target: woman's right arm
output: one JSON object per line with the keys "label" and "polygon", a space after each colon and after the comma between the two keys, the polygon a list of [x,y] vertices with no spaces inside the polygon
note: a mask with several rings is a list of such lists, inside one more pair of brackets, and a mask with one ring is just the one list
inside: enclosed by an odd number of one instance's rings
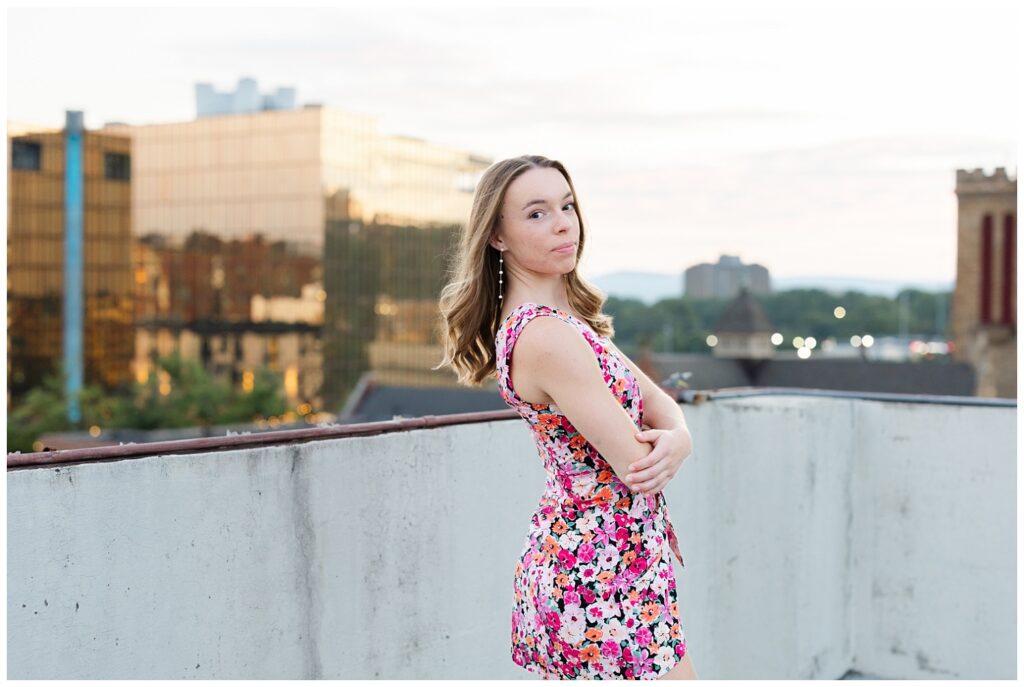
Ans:
{"label": "woman's right arm", "polygon": [[626,479],[630,474],[629,465],[649,454],[652,448],[649,444],[635,439],[638,428],[607,385],[595,353],[590,344],[573,325],[557,317],[537,317],[526,324],[519,335],[513,350],[514,367],[530,378],[531,385],[542,389],[589,443],[593,445],[622,481],[633,489]]}

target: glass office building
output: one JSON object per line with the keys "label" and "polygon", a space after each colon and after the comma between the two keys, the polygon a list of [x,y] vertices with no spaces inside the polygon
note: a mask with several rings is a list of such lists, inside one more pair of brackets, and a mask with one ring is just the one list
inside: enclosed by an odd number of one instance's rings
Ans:
{"label": "glass office building", "polygon": [[[81,276],[81,287],[70,294],[81,315],[75,315],[74,365],[85,384],[99,384],[110,389],[127,386],[131,379],[130,365],[133,353],[133,300],[130,211],[132,162],[129,137],[106,132],[83,131],[73,144],[67,131],[21,126],[8,128],[8,271],[8,394],[11,401],[42,382],[45,376],[58,370],[67,351],[66,328],[68,324],[66,281],[68,273]],[[69,188],[79,198],[74,207],[82,209],[68,218],[65,199]],[[71,187],[66,172],[69,158],[75,172]],[[68,245],[69,226],[76,230],[73,246]]]}
{"label": "glass office building", "polygon": [[193,121],[138,126],[112,125],[103,129],[132,139],[133,294],[136,330],[133,369],[139,381],[151,374],[156,356],[174,351],[202,360],[212,370],[242,384],[257,365],[267,364],[281,375],[288,400],[336,412],[359,380],[368,373],[379,382],[426,386],[455,384],[451,373],[429,370],[442,357],[436,330],[437,303],[451,245],[468,217],[476,181],[492,160],[409,137],[381,134],[374,117],[318,106],[201,117]]}

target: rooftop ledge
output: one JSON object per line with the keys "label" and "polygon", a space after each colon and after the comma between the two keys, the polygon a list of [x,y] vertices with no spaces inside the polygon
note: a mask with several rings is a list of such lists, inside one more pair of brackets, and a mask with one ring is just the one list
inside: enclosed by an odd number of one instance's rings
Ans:
{"label": "rooftop ledge", "polygon": [[[512,410],[8,456],[8,677],[12,679],[296,679],[492,679],[533,677],[512,663],[509,648],[513,569],[546,477],[527,426]],[[695,447],[664,492],[686,565],[676,568],[679,620],[700,677],[716,679],[833,679],[844,677],[1012,679],[1016,677],[1016,400],[781,389],[741,389],[680,393]]]}
{"label": "rooftop ledge", "polygon": [[[419,429],[521,418],[513,409],[508,410],[424,416],[377,422],[319,426],[314,428],[247,433],[169,441],[124,444],[117,446],[24,453],[18,452],[7,454],[8,469],[111,460],[179,453],[198,453],[248,447],[267,446],[355,436],[368,436]],[[895,402],[970,406],[1017,407],[1016,399],[1009,399],[874,392],[826,390],[774,387],[739,387],[725,389],[700,391],[663,389],[683,405],[696,405],[714,400],[766,396],[794,396],[828,398],[841,398]]]}

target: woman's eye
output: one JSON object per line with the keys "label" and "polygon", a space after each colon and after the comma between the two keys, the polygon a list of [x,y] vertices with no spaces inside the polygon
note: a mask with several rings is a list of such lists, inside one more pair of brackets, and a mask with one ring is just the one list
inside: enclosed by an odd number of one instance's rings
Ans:
{"label": "woman's eye", "polygon": [[[568,203],[563,207],[572,207],[574,212],[575,210],[575,204],[572,202]],[[535,215],[541,212],[542,211],[536,211],[532,213],[531,213],[529,217],[531,219],[533,219]]]}

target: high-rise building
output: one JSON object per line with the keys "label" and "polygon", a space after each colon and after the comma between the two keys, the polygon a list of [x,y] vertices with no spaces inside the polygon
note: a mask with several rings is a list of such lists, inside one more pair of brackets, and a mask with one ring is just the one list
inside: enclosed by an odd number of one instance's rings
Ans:
{"label": "high-rise building", "polygon": [[272,94],[263,95],[259,93],[257,81],[251,78],[242,78],[234,91],[217,92],[210,83],[199,83],[195,85],[196,105],[197,117],[254,112],[269,110],[288,110],[295,109],[295,89],[290,87],[279,88]]}
{"label": "high-rise building", "polygon": [[291,400],[337,411],[363,374],[371,371],[377,381],[425,386],[455,385],[454,374],[429,370],[442,356],[436,330],[437,302],[458,230],[468,217],[476,181],[492,161],[464,151],[378,131],[376,118],[318,105],[295,110],[271,110],[200,117],[193,121],[106,128],[133,140],[132,223],[135,233],[136,344],[135,375],[141,380],[151,373],[156,355],[176,350],[203,360],[213,371],[243,380],[256,364],[268,364],[282,375]]}
{"label": "high-rise building", "polygon": [[956,170],[956,193],[958,200],[957,257],[957,277],[953,295],[951,324],[954,346],[953,359],[970,362],[977,372],[977,396],[1016,398],[1016,203],[1017,181],[1006,174],[1005,168],[999,167],[990,175],[980,170]]}
{"label": "high-rise building", "polygon": [[686,268],[684,275],[684,293],[686,297],[696,299],[714,298],[719,299],[733,299],[745,288],[751,294],[771,294],[770,274],[764,266],[757,264],[743,264],[738,256],[722,255],[716,264],[703,263]]}
{"label": "high-rise building", "polygon": [[[8,395],[13,398],[40,384],[45,376],[65,367],[68,392],[80,389],[83,383],[115,388],[130,383],[133,340],[130,223],[132,165],[130,139],[123,135],[84,130],[82,112],[68,112],[64,130],[24,125],[8,127]],[[72,402],[72,417],[78,411]]]}

